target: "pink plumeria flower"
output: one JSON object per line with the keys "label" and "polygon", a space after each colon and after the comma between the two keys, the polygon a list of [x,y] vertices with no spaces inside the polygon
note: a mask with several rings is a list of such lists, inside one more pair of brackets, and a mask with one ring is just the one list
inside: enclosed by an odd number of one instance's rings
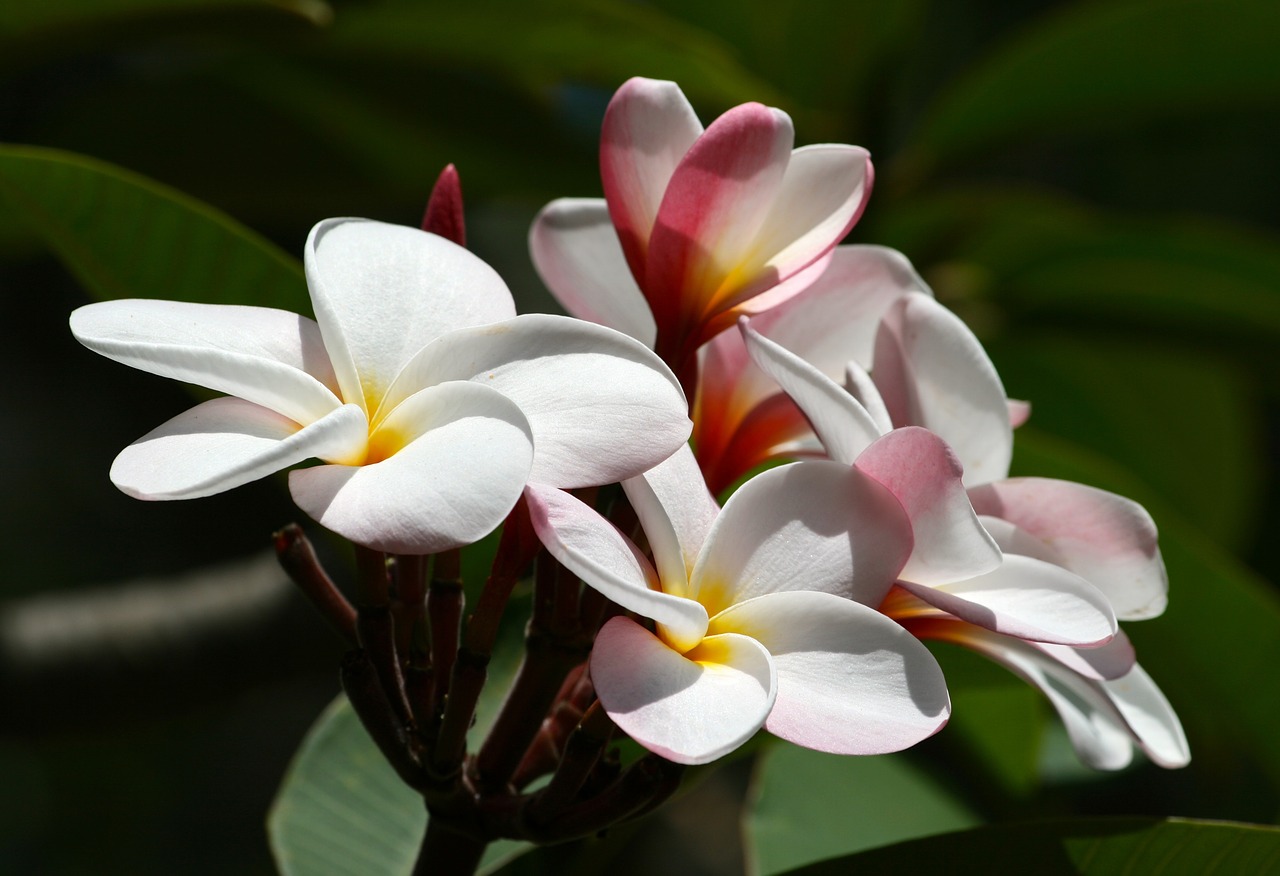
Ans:
{"label": "pink plumeria flower", "polygon": [[531,229],[530,244],[534,262],[547,285],[571,314],[622,330],[652,346],[667,362],[688,363],[698,346],[732,324],[737,315],[772,307],[805,287],[821,272],[833,248],[861,216],[871,189],[872,171],[867,150],[848,145],[816,145],[795,149],[792,120],[780,110],[751,102],[731,109],[704,130],[677,84],[635,77],[622,86],[611,101],[603,123],[600,154],[604,199],[560,199],[543,208]]}
{"label": "pink plumeria flower", "polygon": [[531,485],[526,492],[534,526],[545,546],[561,563],[620,606],[655,622],[655,632],[627,617],[614,617],[599,631],[591,657],[590,672],[603,708],[626,733],[651,750],[680,763],[704,763],[735,749],[762,727],[799,745],[834,753],[871,754],[900,750],[936,732],[949,717],[949,701],[938,665],[918,641],[872,608],[885,594],[911,551],[911,527],[891,493],[855,469],[825,461],[801,462],[772,470],[746,483],[719,512],[686,448],[661,465],[623,484],[653,550],[655,565],[601,516],[564,492]]}
{"label": "pink plumeria flower", "polygon": [[[1073,482],[1039,478],[1006,478],[1012,451],[1012,427],[1025,408],[1008,402],[999,377],[974,335],[953,315],[928,297],[909,293],[889,307],[877,333],[872,376],[851,361],[845,385],[854,403],[834,392],[835,385],[789,353],[759,337],[748,342],[771,366],[771,372],[790,382],[796,400],[814,420],[820,438],[826,429],[831,443],[924,426],[955,448],[972,508],[1004,554],[1001,569],[979,581],[1003,580],[998,605],[971,606],[972,593],[947,593],[956,587],[926,590],[909,582],[882,609],[920,633],[963,642],[1008,666],[1042,689],[1061,713],[1085,762],[1110,768],[1128,762],[1132,739],[1163,765],[1181,766],[1188,758],[1181,726],[1156,686],[1135,662],[1133,650],[1122,633],[1101,647],[1069,637],[1046,634],[1056,600],[1061,620],[1080,619],[1083,606],[1103,607],[1119,621],[1156,617],[1166,605],[1167,577],[1157,544],[1156,527],[1143,507],[1123,497]],[[1092,692],[1078,702],[1062,695],[1063,685]],[[1017,623],[1010,615],[1009,597],[1021,603]],[[963,582],[961,590],[971,590],[976,582]]]}
{"label": "pink plumeria flower", "polygon": [[500,524],[529,480],[566,487],[607,483],[639,473],[669,455],[690,433],[683,394],[670,371],[643,345],[615,331],[568,318],[542,315],[516,316],[511,295],[498,275],[478,258],[445,239],[414,229],[358,219],[330,219],[316,225],[306,242],[305,267],[316,320],[277,309],[147,300],[120,300],[87,305],[71,314],[71,331],[86,347],[128,365],[228,394],[180,414],[123,450],[112,465],[111,479],[122,491],[142,499],[182,499],[216,494],[314,457],[324,464],[290,472],[289,486],[297,505],[325,526],[360,544],[397,553],[429,553],[473,542]]}

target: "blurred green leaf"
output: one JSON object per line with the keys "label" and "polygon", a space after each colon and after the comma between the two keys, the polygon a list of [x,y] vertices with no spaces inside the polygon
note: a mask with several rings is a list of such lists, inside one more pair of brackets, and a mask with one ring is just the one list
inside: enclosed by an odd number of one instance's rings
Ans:
{"label": "blurred green leaf", "polygon": [[[1108,457],[1134,474],[1179,515],[1222,543],[1239,547],[1252,537],[1262,483],[1259,474],[1268,464],[1257,440],[1260,429],[1249,388],[1241,375],[1215,358],[1145,340],[1144,336],[1114,340],[1104,336],[1034,332],[995,340],[987,345],[1012,395],[1031,400],[1033,430],[1052,433]],[[1131,498],[1146,503],[1153,495],[1145,490]],[[1018,465],[1019,473],[1036,474],[1034,470]]]}
{"label": "blurred green leaf", "polygon": [[[428,817],[421,797],[402,782],[371,740],[344,696],[339,696],[313,725],[293,761],[269,813],[267,825],[272,852],[284,876],[407,876],[417,856]],[[509,605],[470,735],[472,747],[490,728],[518,666],[523,649],[522,629],[530,607],[526,598]],[[489,872],[531,848],[529,843],[501,840],[487,846],[481,872]]]}
{"label": "blurred green leaf", "polygon": [[1121,217],[1106,214],[1054,195],[1021,191],[965,188],[933,196],[900,201],[881,221],[881,239],[910,253],[923,267],[931,260],[943,266],[934,272],[938,295],[945,300],[974,295],[991,298],[1020,319],[1086,318],[1097,328],[1107,320],[1120,320],[1146,328],[1176,327],[1210,337],[1215,333],[1273,341],[1280,332],[1280,242],[1274,236],[1218,222]]}
{"label": "blurred green leaf", "polygon": [[1058,131],[1076,133],[1134,124],[1135,120],[1214,109],[1226,105],[1272,103],[1280,97],[1280,66],[1273,62],[1280,50],[1280,6],[1269,0],[1128,0],[1067,4],[1033,23],[957,81],[921,124],[913,139],[916,160],[928,164],[992,145],[998,141]]}
{"label": "blurred green leaf", "polygon": [[780,743],[767,749],[758,760],[751,805],[745,823],[749,872],[770,876],[809,862],[902,840],[953,830],[978,823],[979,819],[962,803],[900,755],[857,757],[828,754]]}
{"label": "blurred green leaf", "polygon": [[333,14],[325,0],[44,0],[38,3],[17,2],[0,5],[0,39],[28,36],[36,31],[71,26],[82,28],[103,20],[120,19],[126,20],[158,15],[169,16],[184,13],[260,8],[285,10],[318,24],[328,22]]}
{"label": "blurred green leaf", "polygon": [[512,0],[489,0],[480,3],[402,2],[343,8],[337,17],[330,45],[334,52],[356,52],[375,57],[430,58],[434,65],[452,65],[504,75],[513,84],[537,94],[567,81],[612,90],[635,74],[683,82],[691,98],[726,105],[751,100],[781,102],[778,92],[742,65],[733,48],[710,31],[701,30],[645,5],[613,0],[557,0],[536,4]]}
{"label": "blurred green leaf", "polygon": [[1214,874],[1260,874],[1272,872],[1280,861],[1280,829],[1264,826],[1173,819],[1119,818],[1062,820],[1033,824],[993,826],[918,840],[826,862],[794,871],[790,876],[846,876],[851,873],[918,874],[933,871],[951,874],[1031,874],[1042,876],[1138,873],[1160,876]]}
{"label": "blurred green leaf", "polygon": [[32,147],[0,146],[0,203],[42,238],[91,293],[100,298],[147,297],[231,304],[250,304],[309,312],[309,302],[300,264],[263,238],[210,207],[166,187],[122,169],[83,156]]}

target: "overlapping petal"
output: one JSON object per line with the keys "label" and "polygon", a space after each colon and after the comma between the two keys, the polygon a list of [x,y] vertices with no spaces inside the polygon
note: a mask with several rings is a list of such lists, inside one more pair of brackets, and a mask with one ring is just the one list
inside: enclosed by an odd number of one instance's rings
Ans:
{"label": "overlapping petal", "polygon": [[659,638],[627,618],[611,619],[598,633],[591,657],[591,676],[604,708],[621,729],[648,749],[678,763],[693,764],[706,763],[740,746],[764,724],[776,697],[777,681],[773,663],[764,647],[749,637],[730,634],[710,636],[684,655],[674,651]]}
{"label": "overlapping petal", "polygon": [[605,202],[600,199],[577,199],[563,198],[552,202],[542,209],[531,226],[529,244],[532,260],[543,281],[563,307],[573,316],[615,329],[631,336],[651,348],[656,341],[656,327],[652,313],[627,264]]}
{"label": "overlapping petal", "polygon": [[268,408],[304,426],[325,416],[343,404],[336,394],[338,386],[316,322],[296,314],[268,308],[137,299],[102,302],[80,307],[70,315],[71,333],[89,349],[134,368],[232,395]]}
{"label": "overlapping petal", "polygon": [[327,465],[292,471],[289,482],[294,501],[321,524],[359,544],[394,553],[427,554],[477,541],[500,524],[522,493],[533,459],[533,439],[527,422],[517,406],[498,391],[470,382],[450,382],[423,390],[400,405],[370,438],[371,462],[361,465]]}
{"label": "overlapping petal", "polygon": [[639,476],[623,481],[623,488],[643,527],[666,591],[686,596],[687,585],[709,532],[720,509],[707,489],[691,449],[683,444],[671,457]]}
{"label": "overlapping petal", "polygon": [[1157,542],[1157,530],[1149,514],[1136,502],[1099,489],[1072,482],[1041,478],[1014,478],[970,489],[970,499],[978,513],[1004,519],[1049,545],[1061,565],[1098,587],[1109,599],[1119,620],[1137,620],[1159,616],[1167,604],[1167,576]]}
{"label": "overlapping petal", "polygon": [[814,460],[774,468],[754,477],[732,495],[712,527],[690,583],[695,596],[713,615],[732,604],[771,592],[806,590],[833,593],[869,605],[878,605],[910,555],[913,541],[910,524],[897,500],[884,486],[856,469],[830,461]]}
{"label": "overlapping petal", "polygon": [[998,568],[979,576],[938,586],[926,586],[903,580],[898,585],[920,599],[966,621],[1007,635],[1034,641],[1079,646],[1098,645],[1112,638],[1117,631],[1114,614],[1106,597],[1085,580],[1055,565],[1015,554],[1005,554]]}
{"label": "overlapping petal", "polygon": [[984,483],[1006,477],[1012,453],[1012,432],[1008,405],[1001,381],[980,343],[960,319],[926,295],[908,294],[888,308],[877,334],[872,373],[895,426],[918,425],[937,433],[952,447],[963,465],[965,485]]}
{"label": "overlapping petal", "polygon": [[932,655],[902,627],[867,606],[826,593],[795,591],[769,594],[733,605],[712,619],[709,633],[736,632],[760,642],[772,657],[777,670],[777,699],[765,725],[770,732],[808,748],[842,754],[875,754],[901,750],[937,732],[949,719],[950,703],[942,673]]}
{"label": "overlapping petal", "polygon": [[979,521],[962,485],[960,464],[946,443],[934,433],[919,427],[895,429],[878,440],[858,456],[854,467],[884,484],[903,505],[915,535],[915,548],[900,577],[906,580],[933,586],[960,581],[990,572],[1000,564],[1001,552]]}
{"label": "overlapping petal", "polygon": [[330,219],[315,225],[309,236],[303,256],[313,307],[345,401],[362,405],[372,417],[380,398],[407,361],[426,344],[451,330],[500,321],[516,315],[510,292],[495,271],[474,255],[445,239],[413,228],[360,219]]}
{"label": "overlapping petal", "polygon": [[668,185],[682,158],[704,131],[685,95],[674,82],[634,77],[620,87],[607,108],[602,126],[600,150],[601,177],[610,215],[626,258],[636,277],[643,277],[648,241]]}
{"label": "overlapping petal", "polygon": [[121,451],[109,472],[112,482],[122,491],[136,498],[152,500],[196,498],[216,494],[252,481],[312,457],[338,460],[363,458],[368,428],[363,412],[357,406],[345,405],[305,427],[271,410],[237,398],[225,397],[207,401],[169,420]]}
{"label": "overlapping petal", "polygon": [[664,636],[676,650],[687,650],[701,640],[707,628],[708,614],[704,607],[695,601],[662,590],[656,573],[633,544],[595,511],[566,492],[531,483],[526,492],[532,523],[542,543],[557,560],[590,586],[621,606],[656,621],[664,631]]}
{"label": "overlapping petal", "polygon": [[470,380],[498,390],[515,402],[527,418],[534,435],[535,455],[531,481],[567,488],[607,483],[634,476],[663,460],[687,439],[691,429],[685,398],[677,380],[653,353],[632,338],[608,328],[561,316],[531,314],[488,325],[454,331],[422,349],[406,366],[386,393],[383,409],[389,409],[418,387],[450,380]]}

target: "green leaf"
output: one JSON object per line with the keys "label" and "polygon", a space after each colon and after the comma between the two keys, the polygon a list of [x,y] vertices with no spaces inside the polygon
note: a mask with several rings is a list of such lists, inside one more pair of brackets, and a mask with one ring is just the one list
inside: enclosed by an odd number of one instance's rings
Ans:
{"label": "green leaf", "polygon": [[[316,721],[296,754],[269,813],[267,825],[272,852],[283,876],[406,876],[412,870],[428,819],[421,797],[401,781],[370,738],[344,696],[339,696]],[[482,737],[492,723],[519,662],[523,642],[519,632],[528,613],[528,599],[513,601],[504,617],[502,633],[489,666],[489,679],[482,693],[471,738]],[[487,847],[480,872],[490,872],[533,846],[527,843],[500,839]]]}
{"label": "green leaf", "polygon": [[745,825],[749,869],[760,876],[769,876],[815,860],[976,824],[979,820],[961,803],[901,755],[858,757],[833,755],[780,743],[763,752],[758,763],[752,802]]}
{"label": "green leaf", "polygon": [[304,313],[310,310],[301,265],[268,241],[209,206],[126,170],[84,156],[33,147],[0,146],[0,204],[38,234],[91,293],[100,298],[139,297],[278,307]]}
{"label": "green leaf", "polygon": [[1028,27],[955,84],[916,131],[917,160],[928,162],[976,150],[1001,140],[1059,131],[1072,133],[1130,125],[1136,120],[1230,106],[1272,103],[1280,96],[1280,66],[1273,62],[1280,50],[1280,6],[1269,0],[1127,0],[1123,2],[1074,3],[1061,8]]}
{"label": "green leaf", "polygon": [[826,862],[794,871],[790,876],[846,876],[851,873],[918,874],[933,871],[951,874],[1034,874],[1038,876],[1084,876],[1127,873],[1157,876],[1216,874],[1271,874],[1280,863],[1280,829],[1264,826],[1175,819],[1119,818],[1062,820],[1033,824],[993,826],[918,840]]}

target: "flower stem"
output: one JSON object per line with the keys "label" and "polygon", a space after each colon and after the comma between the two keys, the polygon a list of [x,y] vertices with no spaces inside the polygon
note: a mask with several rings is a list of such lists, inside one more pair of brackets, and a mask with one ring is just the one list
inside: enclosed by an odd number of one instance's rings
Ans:
{"label": "flower stem", "polygon": [[428,822],[416,864],[412,872],[413,876],[472,876],[478,867],[487,843],[465,831],[459,830],[443,819],[432,817]]}
{"label": "flower stem", "polygon": [[311,543],[300,526],[295,523],[291,523],[273,534],[273,543],[281,566],[312,604],[349,647],[355,647],[357,641],[355,609],[322,567]]}

